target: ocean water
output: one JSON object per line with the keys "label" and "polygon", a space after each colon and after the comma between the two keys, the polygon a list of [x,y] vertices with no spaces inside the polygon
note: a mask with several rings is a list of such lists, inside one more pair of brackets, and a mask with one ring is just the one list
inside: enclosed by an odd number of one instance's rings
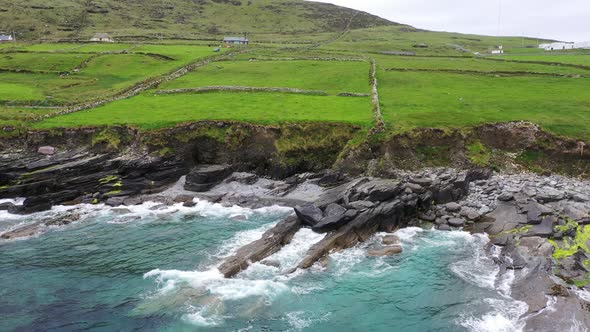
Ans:
{"label": "ocean water", "polygon": [[[510,297],[511,275],[498,276],[499,271],[491,259],[495,248],[486,251],[487,238],[462,232],[443,232],[413,228],[399,230],[405,252],[395,257],[368,258],[365,251],[380,240],[380,234],[366,243],[332,255],[327,268],[316,267],[286,275],[285,271],[297,264],[311,245],[323,237],[306,229],[299,232],[291,243],[270,258],[281,263],[280,268],[256,264],[232,279],[223,279],[215,267],[241,246],[259,238],[263,232],[291,213],[290,209],[277,207],[253,210],[236,207],[230,209],[200,201],[195,208],[175,206],[159,211],[150,210],[155,204],[150,202],[127,211],[98,206],[77,207],[85,214],[81,221],[67,226],[47,229],[44,233],[27,239],[0,242],[0,331],[353,331],[518,331],[523,327],[518,318],[528,307]],[[0,232],[70,208],[57,208],[51,212],[30,217],[15,217],[0,213]]]}

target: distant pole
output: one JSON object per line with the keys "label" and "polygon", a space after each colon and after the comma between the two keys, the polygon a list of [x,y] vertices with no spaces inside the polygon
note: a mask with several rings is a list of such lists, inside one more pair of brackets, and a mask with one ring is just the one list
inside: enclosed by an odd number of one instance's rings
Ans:
{"label": "distant pole", "polygon": [[498,24],[497,31],[498,47],[501,43],[500,37],[501,33],[501,26],[502,8],[502,0],[499,0],[498,5]]}

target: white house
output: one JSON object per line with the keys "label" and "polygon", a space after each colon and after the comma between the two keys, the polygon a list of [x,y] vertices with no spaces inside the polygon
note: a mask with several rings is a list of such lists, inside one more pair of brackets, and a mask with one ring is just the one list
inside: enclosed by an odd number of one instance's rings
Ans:
{"label": "white house", "polygon": [[90,41],[95,42],[114,42],[114,39],[109,35],[105,33],[96,33],[90,40]]}
{"label": "white house", "polygon": [[10,42],[14,41],[13,37],[10,35],[0,35],[0,43],[5,42]]}
{"label": "white house", "polygon": [[501,45],[497,48],[499,49],[495,49],[491,51],[491,54],[504,54],[503,46]]}
{"label": "white house", "polygon": [[547,51],[568,50],[576,48],[574,43],[564,42],[557,42],[555,43],[543,44],[539,45],[539,48],[541,48]]}
{"label": "white house", "polygon": [[590,41],[585,41],[587,42],[579,42],[574,44],[574,48],[577,49],[590,49]]}

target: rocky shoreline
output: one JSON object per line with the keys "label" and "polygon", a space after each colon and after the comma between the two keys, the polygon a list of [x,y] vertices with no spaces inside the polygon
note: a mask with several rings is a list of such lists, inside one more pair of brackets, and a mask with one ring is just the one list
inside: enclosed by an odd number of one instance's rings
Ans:
{"label": "rocky shoreline", "polygon": [[[21,179],[19,184],[2,189],[0,209],[12,214],[23,215],[50,210],[54,204],[75,207],[61,213],[2,231],[0,238],[6,240],[22,238],[41,233],[47,228],[83,221],[85,215],[74,206],[80,204],[103,204],[125,216],[127,207],[153,202],[150,209],[156,211],[175,205],[191,208],[201,199],[227,206],[237,205],[252,208],[276,205],[293,207],[294,214],[267,231],[260,239],[243,247],[219,266],[219,271],[229,279],[255,262],[273,265],[265,259],[289,243],[298,231],[305,227],[327,235],[313,246],[295,269],[306,269],[317,263],[325,265],[330,254],[366,241],[378,232],[390,233],[408,226],[433,227],[441,231],[460,230],[488,234],[491,247],[500,250],[494,257],[502,274],[513,277],[512,297],[527,304],[529,309],[522,318],[526,320],[526,330],[553,327],[557,330],[573,315],[579,321],[590,327],[590,303],[583,293],[590,281],[590,182],[558,176],[544,176],[529,174],[494,174],[488,169],[457,170],[446,168],[427,169],[417,172],[391,171],[388,178],[352,177],[333,171],[300,174],[281,180],[274,180],[243,172],[239,166],[223,165],[198,165],[190,169],[179,160],[141,155],[123,157],[111,154],[91,154],[83,150],[75,150],[42,159],[16,157],[3,159],[0,173],[3,178]],[[389,235],[382,238],[382,244],[369,250],[369,256],[395,255],[403,250],[395,236]],[[26,198],[17,202],[5,200],[18,197]]]}

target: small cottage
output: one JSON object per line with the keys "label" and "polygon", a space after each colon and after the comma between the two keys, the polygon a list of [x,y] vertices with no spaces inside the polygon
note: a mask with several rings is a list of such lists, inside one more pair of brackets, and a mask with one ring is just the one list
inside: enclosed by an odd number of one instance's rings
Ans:
{"label": "small cottage", "polygon": [[105,33],[96,33],[90,40],[90,41],[95,42],[114,42],[114,39],[109,35]]}
{"label": "small cottage", "polygon": [[13,42],[14,40],[12,36],[10,35],[1,35],[0,33],[0,43],[7,42]]}
{"label": "small cottage", "polygon": [[491,54],[504,54],[503,46],[501,44],[498,48],[498,49],[491,50]]}
{"label": "small cottage", "polygon": [[248,45],[249,43],[249,39],[246,37],[225,37],[223,41],[223,43],[225,46],[226,47],[231,47],[235,45]]}

